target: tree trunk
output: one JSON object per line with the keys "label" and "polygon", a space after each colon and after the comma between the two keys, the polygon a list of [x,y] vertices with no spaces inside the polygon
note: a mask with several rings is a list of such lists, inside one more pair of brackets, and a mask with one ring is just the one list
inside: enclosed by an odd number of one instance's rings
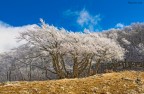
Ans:
{"label": "tree trunk", "polygon": [[98,72],[101,61],[100,59],[99,59],[95,66],[95,69],[94,74],[97,74]]}
{"label": "tree trunk", "polygon": [[32,79],[32,73],[31,75],[32,68],[31,63],[33,62],[30,61],[29,70],[29,72],[28,77],[30,82]]}
{"label": "tree trunk", "polygon": [[79,69],[78,71],[78,65],[77,58],[74,58],[74,62],[73,69],[73,78],[77,78],[79,76],[78,73]]}

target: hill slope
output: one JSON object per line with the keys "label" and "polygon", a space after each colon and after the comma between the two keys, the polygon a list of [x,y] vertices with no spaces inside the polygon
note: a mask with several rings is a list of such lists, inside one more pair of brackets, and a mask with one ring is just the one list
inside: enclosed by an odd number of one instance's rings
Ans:
{"label": "hill slope", "polygon": [[[144,72],[128,71],[122,71],[124,72],[112,73],[108,73],[100,75],[95,75],[90,77],[77,79],[66,79],[60,80],[42,81],[37,81],[29,82],[25,81],[19,82],[13,82],[1,83],[0,86],[0,94],[143,94],[144,92]],[[137,78],[138,76],[138,80]]]}

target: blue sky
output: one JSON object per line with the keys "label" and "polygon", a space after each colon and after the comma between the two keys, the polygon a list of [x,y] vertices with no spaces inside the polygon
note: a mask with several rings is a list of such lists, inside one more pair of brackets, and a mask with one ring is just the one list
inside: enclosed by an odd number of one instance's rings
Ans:
{"label": "blue sky", "polygon": [[8,51],[9,50],[20,45],[21,44],[16,42],[16,37],[20,36],[19,35],[19,32],[23,32],[29,29],[34,29],[32,28],[36,25],[34,24],[40,24],[39,18],[43,18],[48,25],[53,25],[60,28],[65,28],[66,30],[70,30],[75,32],[78,31],[82,32],[86,29],[90,30],[91,31],[100,31],[109,29],[114,28],[121,28],[126,25],[130,25],[131,23],[138,22],[144,22],[144,0],[113,0],[0,0],[0,52]]}
{"label": "blue sky", "polygon": [[134,22],[143,22],[144,20],[144,0],[0,0],[0,21],[1,21],[10,25],[15,26],[21,26],[29,24],[39,24],[39,18],[43,18],[48,24],[53,25],[58,27],[62,27],[68,30],[77,31],[81,31],[85,29],[89,29],[95,31],[99,30],[100,31],[102,30],[117,27],[121,27],[123,23],[124,25],[128,25]]}

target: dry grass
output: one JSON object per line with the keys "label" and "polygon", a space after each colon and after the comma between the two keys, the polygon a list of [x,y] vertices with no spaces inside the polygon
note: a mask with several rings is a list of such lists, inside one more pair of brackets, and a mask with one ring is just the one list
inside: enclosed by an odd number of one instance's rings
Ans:
{"label": "dry grass", "polygon": [[28,81],[22,82],[13,82],[1,83],[0,86],[0,94],[144,94],[144,72],[139,72],[139,81],[136,80],[138,75],[136,71],[123,71],[125,72],[121,72],[115,73],[117,72],[112,73],[108,73],[101,75],[95,75],[90,77],[77,79],[68,79],[58,80],[44,81],[40,81],[26,82]]}

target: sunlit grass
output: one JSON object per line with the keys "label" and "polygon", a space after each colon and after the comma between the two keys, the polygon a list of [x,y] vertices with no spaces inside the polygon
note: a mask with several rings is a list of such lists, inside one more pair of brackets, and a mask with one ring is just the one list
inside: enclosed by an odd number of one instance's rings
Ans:
{"label": "sunlit grass", "polygon": [[[124,72],[120,72],[116,73],[117,72],[112,73],[108,73],[100,75],[96,75],[85,78],[73,79],[52,80],[50,81],[38,81],[26,82],[28,81],[20,82],[11,82],[1,83],[0,86],[0,94],[139,94],[144,93],[144,72],[128,71],[122,71]],[[137,78],[139,79],[139,83],[136,82]]]}

